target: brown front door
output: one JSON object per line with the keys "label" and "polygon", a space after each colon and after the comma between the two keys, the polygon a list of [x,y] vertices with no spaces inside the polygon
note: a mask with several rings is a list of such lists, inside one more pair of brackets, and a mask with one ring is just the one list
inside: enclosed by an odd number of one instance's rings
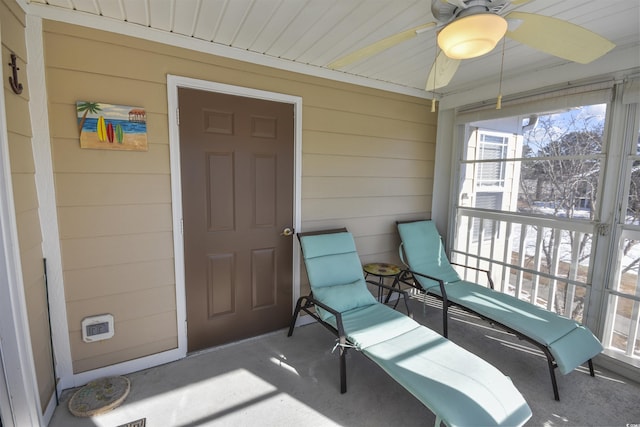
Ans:
{"label": "brown front door", "polygon": [[292,308],[292,236],[282,236],[283,229],[293,226],[293,198],[294,120],[293,105],[192,89],[180,88],[178,93],[182,189],[188,352],[253,336],[285,327],[290,319]]}

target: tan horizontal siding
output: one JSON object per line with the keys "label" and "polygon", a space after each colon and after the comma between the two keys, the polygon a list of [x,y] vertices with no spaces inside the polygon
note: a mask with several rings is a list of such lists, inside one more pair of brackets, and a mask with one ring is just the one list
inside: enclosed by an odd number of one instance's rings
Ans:
{"label": "tan horizontal siding", "polygon": [[397,251],[398,240],[394,221],[430,216],[435,150],[435,115],[430,115],[423,105],[385,101],[364,96],[355,96],[361,108],[351,111],[343,105],[351,105],[342,101],[339,107],[329,107],[330,101],[326,98],[327,105],[313,104],[305,107],[305,125],[309,130],[303,149],[303,229],[308,230],[346,226],[354,235],[362,262],[382,261],[399,262]]}
{"label": "tan horizontal siding", "polygon": [[[75,106],[77,101],[89,101],[110,103],[147,108],[151,113],[158,112],[159,106],[163,105],[166,112],[166,92],[161,91],[167,87],[160,83],[134,80],[116,75],[107,75],[103,74],[93,75],[88,79],[86,73],[79,70],[64,70],[53,68],[47,68],[47,79],[56,81],[69,79],[74,81],[73,87],[48,85],[48,94],[56,104],[64,104]],[[67,119],[66,122],[71,122],[72,128],[77,130],[77,123],[73,115],[71,120]],[[108,55],[109,51],[103,53]],[[139,65],[144,67],[145,63]],[[90,98],[86,97],[91,94]],[[114,51],[114,55],[118,53]]]}
{"label": "tan horizontal siding", "polygon": [[[20,236],[20,245],[21,251],[33,248],[39,248],[42,242],[42,237],[40,229],[40,222],[38,210],[35,206],[31,209],[22,211],[20,215],[16,217],[16,223],[18,231],[18,235]],[[38,256],[42,258],[42,253],[40,249]]]}
{"label": "tan horizontal siding", "polygon": [[59,206],[101,206],[135,204],[154,204],[171,202],[170,187],[170,175],[153,174],[149,175],[141,174],[93,174],[57,173],[56,178],[56,190],[57,202]]}
{"label": "tan horizontal siding", "polygon": [[38,207],[37,193],[34,174],[30,173],[14,173],[12,176],[12,182],[14,194],[14,202],[16,213],[19,214],[29,211]]}
{"label": "tan horizontal siding", "polygon": [[[5,99],[7,102],[7,107],[5,111],[7,123],[9,127],[9,132],[24,137],[31,138],[32,134],[29,116],[28,93],[27,94],[26,78],[20,78],[19,82],[23,84],[23,90],[20,95],[16,95],[10,87],[5,88]],[[18,61],[18,66],[23,71],[26,67]],[[10,63],[9,54],[6,54],[7,59],[6,64]],[[6,84],[8,87],[8,77],[5,76]]]}
{"label": "tan horizontal siding", "polygon": [[74,373],[82,372],[150,355],[177,347],[176,312],[172,311],[128,321],[116,323],[114,327],[115,335],[110,340],[100,341],[88,344],[83,342],[80,330],[70,332],[69,336],[72,351],[76,358],[74,362]]}
{"label": "tan horizontal siding", "polygon": [[168,232],[148,233],[76,239],[66,239],[61,241],[62,256],[66,269],[70,270],[140,262],[145,262],[173,257],[172,233]]}
{"label": "tan horizontal siding", "polygon": [[305,106],[303,112],[306,129],[317,131],[328,131],[339,134],[372,136],[373,137],[398,139],[411,141],[422,140],[427,137],[430,126],[425,123],[418,123],[409,121],[342,111],[315,107]]}
{"label": "tan horizontal siding", "polygon": [[[430,215],[430,212],[422,211],[424,212],[418,212],[406,214],[400,214],[394,213],[390,215],[379,215],[366,217],[354,218],[324,219],[320,220],[308,221],[306,223],[308,230],[317,230],[346,227],[354,236],[356,240],[362,237],[375,234],[397,234],[396,225],[396,221],[403,221],[426,218]],[[388,248],[395,250],[396,248]]]}
{"label": "tan horizontal siding", "polygon": [[65,234],[60,235],[61,239],[97,237],[143,233],[164,232],[172,230],[172,219],[171,204],[143,204],[95,206],[60,207],[58,211],[58,221]]}
{"label": "tan horizontal siding", "polygon": [[398,120],[408,122],[427,124],[428,118],[425,113],[424,106],[425,101],[416,99],[412,100],[410,98],[384,92],[367,90],[360,92],[351,87],[347,91],[342,85],[332,82],[316,92],[305,104],[305,108],[317,108],[341,112],[351,112],[370,117],[378,117],[384,119]]}
{"label": "tan horizontal siding", "polygon": [[320,199],[325,198],[356,197],[385,197],[389,195],[402,196],[425,196],[429,194],[427,188],[432,182],[432,178],[395,177],[387,178],[389,177],[369,176],[362,177],[326,176],[310,176],[305,178],[302,188],[303,193],[308,198],[316,198]]}
{"label": "tan horizontal siding", "polygon": [[[310,199],[304,201],[302,208],[304,218],[309,221],[331,218],[356,218],[381,215],[385,216],[409,214],[414,214],[427,211],[431,203],[431,196],[425,197],[410,197],[388,196],[387,197],[367,198]],[[374,233],[378,230],[370,230]]]}
{"label": "tan horizontal siding", "polygon": [[[358,248],[358,252],[361,258],[366,259],[379,254],[384,254],[389,253],[389,247],[396,248],[399,243],[399,237],[397,237],[395,233],[386,233],[384,234],[368,235],[356,239],[356,247]],[[385,260],[376,260],[380,262]]]}
{"label": "tan horizontal siding", "polygon": [[31,143],[31,138],[20,134],[11,133],[8,143],[10,156],[11,170],[13,174],[22,173],[32,174],[35,173],[35,168]]}
{"label": "tan horizontal siding", "polygon": [[423,160],[433,160],[435,156],[435,145],[427,144],[423,141],[413,141],[367,135],[349,135],[326,131],[314,131],[310,130],[305,132],[304,149],[305,154],[327,154],[351,156],[362,156],[364,152],[383,158]]}
{"label": "tan horizontal siding", "polygon": [[328,155],[309,155],[303,154],[303,168],[305,176],[330,176],[349,177],[354,176],[391,178],[400,177],[414,177],[425,178],[433,176],[434,163],[430,161],[402,159],[387,159],[364,156],[359,157]]}
{"label": "tan horizontal siding", "polygon": [[[68,307],[70,315],[69,320],[70,324],[75,326],[69,331],[81,331],[81,322],[85,317],[99,314],[108,313],[114,315],[114,322],[120,323],[130,321],[140,317],[148,317],[175,310],[175,288],[171,285],[159,286],[149,289],[126,292],[126,299],[123,299],[121,294],[114,294],[97,297],[87,300],[69,302]],[[154,303],[149,304],[150,301]]]}
{"label": "tan horizontal siding", "polygon": [[2,34],[2,44],[11,48],[11,50],[21,57],[26,59],[26,41],[24,35],[24,29],[26,26],[26,18],[24,13],[20,7],[15,3],[10,1],[8,2],[2,1],[0,5],[1,10],[0,19]]}
{"label": "tan horizontal siding", "polygon": [[52,395],[54,392],[56,385],[54,381],[51,365],[51,358],[52,358],[50,346],[42,348],[33,348],[35,369],[36,371],[36,378],[42,378],[42,381],[38,380],[38,391],[41,401],[47,402],[54,397]]}
{"label": "tan horizontal siding", "polygon": [[[123,361],[127,361],[159,353],[171,349],[177,348],[177,338],[170,337],[158,341],[139,343],[134,343],[115,352],[106,352],[90,357],[74,361],[74,373],[79,373],[95,369],[113,364],[113,360],[120,359]],[[149,324],[142,324],[142,328],[129,331],[128,337],[135,339],[137,335],[144,334],[146,328],[164,327],[171,325],[171,314],[166,314],[165,323],[159,323],[153,322]],[[98,346],[101,343],[93,343]],[[172,316],[175,317],[175,312]]]}
{"label": "tan horizontal siding", "polygon": [[[40,309],[33,313],[33,318],[37,318],[47,311],[47,297],[45,292],[44,273],[44,264],[41,251],[38,246],[28,248],[24,248],[21,252],[21,257],[23,264],[30,267],[29,271],[25,271],[23,275],[23,280],[25,297],[33,307],[39,307]],[[32,331],[34,334],[36,331]]]}
{"label": "tan horizontal siding", "polygon": [[65,272],[65,287],[67,303],[118,294],[125,296],[127,292],[135,292],[145,289],[153,289],[159,287],[170,286],[174,284],[174,264],[172,258],[149,261],[87,268],[78,270],[70,270]]}
{"label": "tan horizontal siding", "polygon": [[[175,311],[165,311],[153,315],[140,317],[130,320],[118,321],[117,314],[114,314],[114,337],[108,340],[85,343],[82,339],[81,328],[70,331],[72,349],[79,359],[99,356],[106,353],[123,351],[127,353],[129,348],[134,348],[146,344],[164,340],[169,336],[177,336],[175,317]],[[98,312],[87,312],[87,315],[100,314],[113,314],[112,312],[103,310]]]}
{"label": "tan horizontal siding", "polygon": [[53,153],[54,161],[56,165],[56,172],[65,173],[118,173],[141,174],[166,174],[169,161],[169,144],[150,143],[148,152],[109,151],[105,150],[78,150],[77,135],[75,139],[57,139]]}

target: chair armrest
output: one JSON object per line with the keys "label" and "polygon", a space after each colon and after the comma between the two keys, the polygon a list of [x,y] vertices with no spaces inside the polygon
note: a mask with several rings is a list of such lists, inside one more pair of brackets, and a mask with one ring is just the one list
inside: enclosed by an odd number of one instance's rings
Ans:
{"label": "chair armrest", "polygon": [[333,315],[336,319],[337,332],[340,342],[342,345],[346,344],[346,337],[344,331],[343,323],[341,313],[332,308],[325,304],[315,299],[311,293],[310,295],[306,297],[309,302],[320,307]]}
{"label": "chair armrest", "polygon": [[441,279],[436,277],[410,270],[406,269],[408,270],[403,270],[403,271],[415,276],[419,276],[438,282],[442,294],[443,300],[447,300],[445,285],[445,282]]}
{"label": "chair armrest", "polygon": [[[382,284],[374,281],[366,280],[366,283],[380,287],[389,290],[390,293],[396,292],[402,295],[406,310],[409,317],[413,318],[413,315],[407,301],[408,301],[408,296],[407,292],[399,288],[395,288],[395,287]],[[394,283],[398,282],[397,277]],[[388,296],[387,299],[388,302]]]}
{"label": "chair armrest", "polygon": [[469,269],[475,270],[477,271],[486,273],[490,289],[494,289],[494,285],[493,281],[491,277],[491,272],[488,270],[480,268],[462,264],[457,263],[453,262],[450,262],[451,265],[454,265]]}
{"label": "chair armrest", "polygon": [[[437,282],[440,288],[443,307],[443,335],[446,339],[448,336],[448,307],[449,305],[447,293],[445,287],[445,283],[442,279],[432,276],[425,274],[419,273],[412,270],[403,270],[402,274],[408,273],[413,276],[420,276]],[[426,289],[422,288],[422,290],[426,295],[428,292]]]}
{"label": "chair armrest", "polygon": [[373,285],[386,289],[392,292],[396,292],[406,294],[406,292],[402,290],[395,288],[391,286],[386,285],[376,282],[368,280],[366,280],[367,283]]}

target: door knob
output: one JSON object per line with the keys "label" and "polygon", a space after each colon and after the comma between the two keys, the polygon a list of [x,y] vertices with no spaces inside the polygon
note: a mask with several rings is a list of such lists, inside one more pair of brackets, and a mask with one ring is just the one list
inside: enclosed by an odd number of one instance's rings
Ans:
{"label": "door knob", "polygon": [[283,231],[279,234],[282,236],[290,236],[294,234],[294,230],[290,228],[286,227],[288,228],[283,229]]}

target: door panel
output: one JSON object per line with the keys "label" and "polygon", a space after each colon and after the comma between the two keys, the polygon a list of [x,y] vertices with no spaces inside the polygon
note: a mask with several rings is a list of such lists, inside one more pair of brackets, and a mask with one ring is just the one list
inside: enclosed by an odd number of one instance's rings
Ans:
{"label": "door panel", "polygon": [[233,153],[207,153],[207,164],[206,177],[208,186],[206,191],[208,231],[212,232],[226,230],[233,230],[234,226],[235,211],[234,198],[234,162]]}
{"label": "door panel", "polygon": [[227,314],[232,312],[235,306],[235,295],[233,279],[234,254],[217,254],[208,256],[207,284],[208,306],[207,314],[209,319],[219,315]]}
{"label": "door panel", "polygon": [[276,260],[274,248],[268,248],[266,249],[257,249],[252,251],[252,293],[253,299],[252,304],[252,308],[270,307],[276,304],[277,288]]}
{"label": "door panel", "polygon": [[294,140],[293,105],[183,88],[179,92],[180,141],[182,180],[188,352],[252,336],[285,327],[290,320],[292,301],[292,236],[281,236],[281,230],[293,225],[293,162]]}

